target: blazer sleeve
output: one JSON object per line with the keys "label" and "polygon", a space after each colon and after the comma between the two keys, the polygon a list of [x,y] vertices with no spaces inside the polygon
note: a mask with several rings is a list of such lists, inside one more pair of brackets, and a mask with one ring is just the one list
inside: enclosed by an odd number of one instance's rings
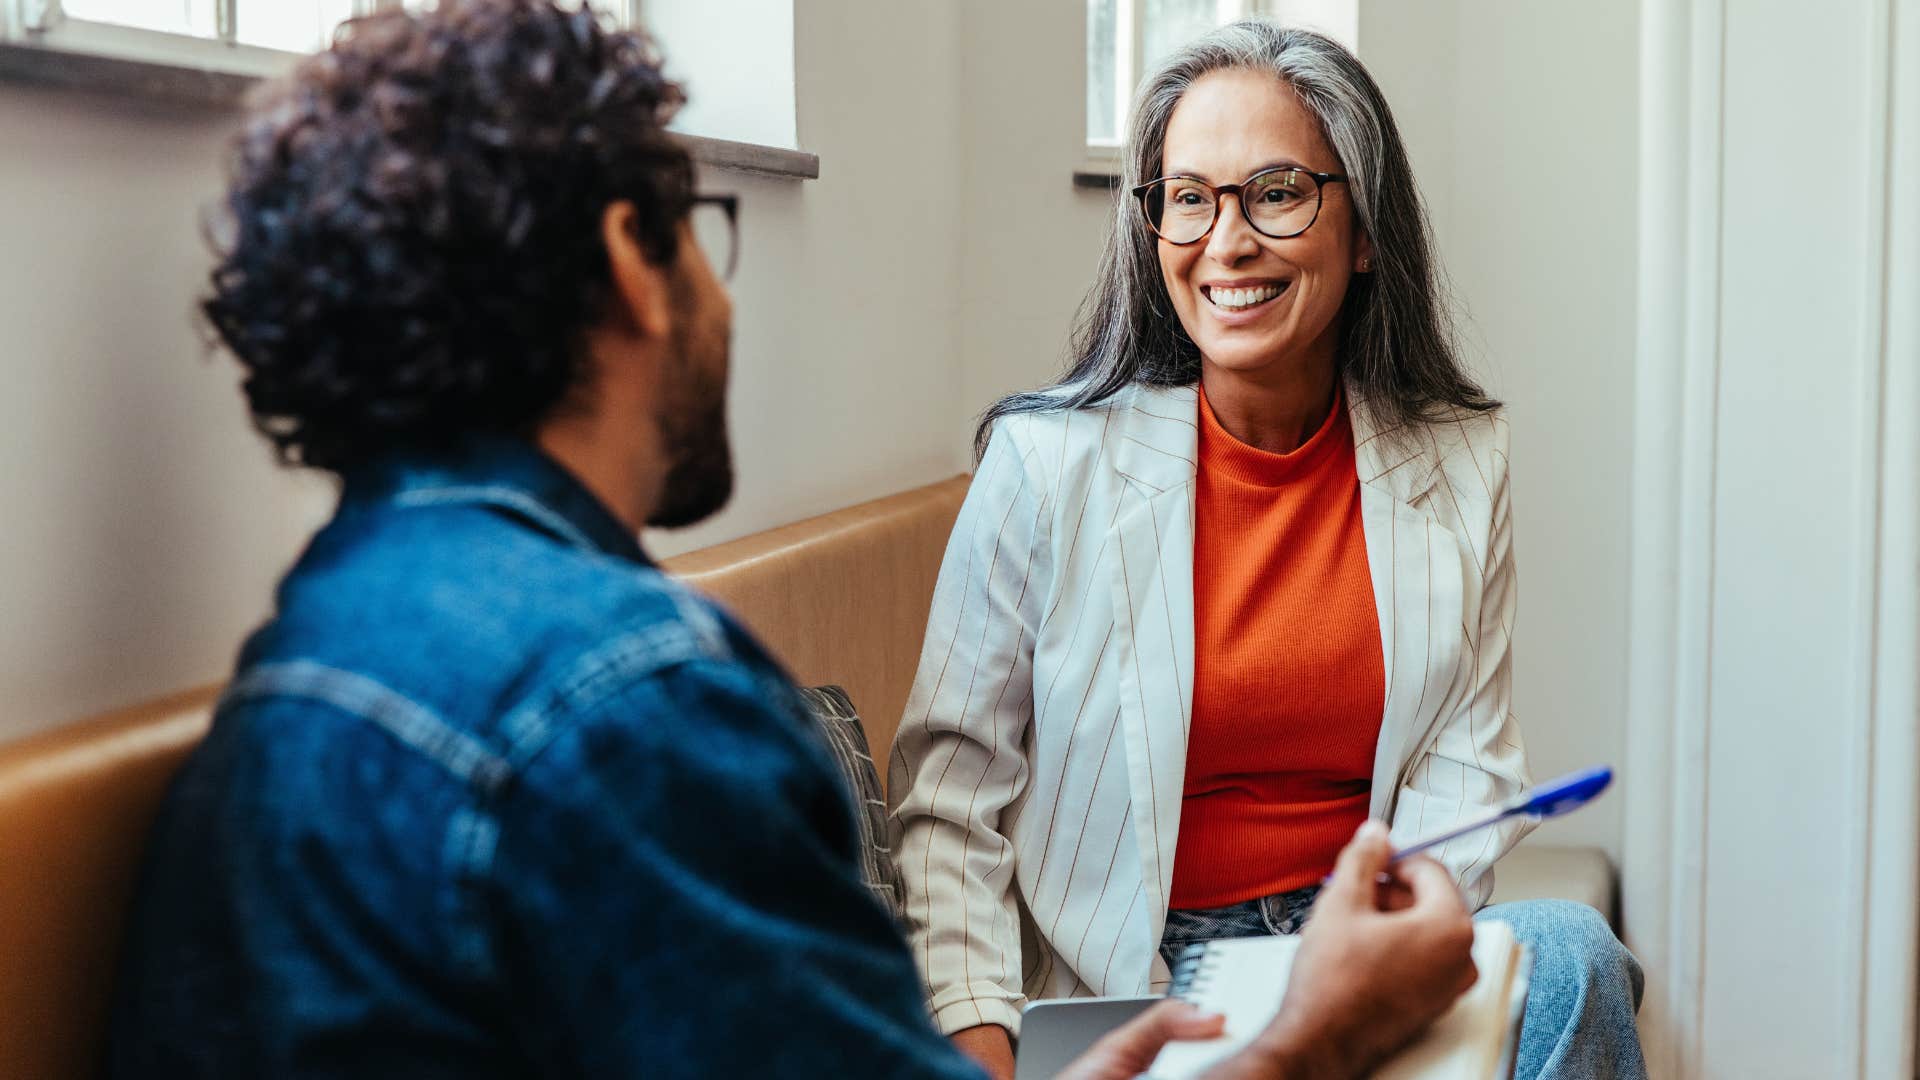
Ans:
{"label": "blazer sleeve", "polygon": [[[1507,472],[1507,424],[1495,417],[1486,434],[1469,440],[1462,452],[1473,455],[1473,469],[1460,471],[1477,487],[1484,481],[1491,518],[1481,560],[1478,617],[1466,622],[1461,674],[1464,686],[1444,723],[1403,773],[1391,827],[1393,842],[1402,845],[1487,815],[1525,790],[1531,784],[1522,737],[1512,709],[1511,633],[1517,600],[1512,553],[1512,524]],[[1518,819],[1445,843],[1433,854],[1458,880],[1471,910],[1484,906],[1494,890],[1493,865],[1535,826],[1531,820]]]}
{"label": "blazer sleeve", "polygon": [[888,783],[892,839],[905,883],[905,922],[924,979],[934,1022],[944,1034],[987,1023],[1017,1031],[1023,998],[1019,923],[1012,888],[1014,846],[1000,828],[1003,812],[1025,789],[1029,769],[1022,744],[1033,714],[1032,659],[1050,579],[1048,496],[1031,469],[1016,417],[997,426],[952,531],[936,587],[916,679],[894,743]]}

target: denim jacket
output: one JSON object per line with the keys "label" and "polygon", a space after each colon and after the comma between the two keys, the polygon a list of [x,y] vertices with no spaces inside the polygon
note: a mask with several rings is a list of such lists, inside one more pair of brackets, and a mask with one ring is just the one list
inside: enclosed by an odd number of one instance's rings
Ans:
{"label": "denim jacket", "polygon": [[109,1072],[126,1077],[518,1077],[977,1076],[928,1023],[911,957],[889,918],[862,885],[849,800],[790,683],[766,653],[719,608],[656,570],[630,533],[570,475],[522,441],[476,440],[453,454],[390,461],[347,478],[339,510],[280,585],[276,615],[247,642],[208,737],[175,780],[151,839],[115,1001]]}

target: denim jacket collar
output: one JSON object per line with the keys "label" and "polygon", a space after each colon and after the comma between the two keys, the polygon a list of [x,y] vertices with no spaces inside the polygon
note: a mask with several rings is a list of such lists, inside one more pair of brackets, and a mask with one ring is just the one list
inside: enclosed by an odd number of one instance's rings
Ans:
{"label": "denim jacket collar", "polygon": [[395,454],[357,470],[346,478],[342,503],[343,514],[357,507],[389,506],[472,505],[492,508],[577,548],[605,553],[645,565],[652,565],[636,536],[570,472],[526,440],[500,436],[471,436],[447,451]]}

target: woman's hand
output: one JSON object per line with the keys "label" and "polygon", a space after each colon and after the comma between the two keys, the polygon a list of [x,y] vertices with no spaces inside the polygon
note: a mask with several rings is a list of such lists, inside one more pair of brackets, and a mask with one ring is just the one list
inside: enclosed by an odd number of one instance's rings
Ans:
{"label": "woman's hand", "polygon": [[1010,1035],[1006,1029],[996,1024],[986,1024],[955,1031],[949,1040],[964,1054],[982,1066],[993,1080],[1013,1080],[1015,1061]]}

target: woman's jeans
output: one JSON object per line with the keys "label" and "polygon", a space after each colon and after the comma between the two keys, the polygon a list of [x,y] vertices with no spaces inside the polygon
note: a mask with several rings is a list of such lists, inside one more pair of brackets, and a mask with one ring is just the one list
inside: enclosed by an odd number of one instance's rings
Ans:
{"label": "woman's jeans", "polygon": [[[1634,1020],[1643,987],[1642,970],[1597,911],[1586,905],[1560,900],[1534,900],[1490,906],[1474,917],[1511,923],[1519,940],[1532,948],[1534,960],[1515,1070],[1516,1080],[1645,1080],[1646,1071]],[[1213,909],[1170,911],[1160,950],[1169,962],[1186,945],[1217,938],[1299,933],[1319,890],[1314,886]]]}

